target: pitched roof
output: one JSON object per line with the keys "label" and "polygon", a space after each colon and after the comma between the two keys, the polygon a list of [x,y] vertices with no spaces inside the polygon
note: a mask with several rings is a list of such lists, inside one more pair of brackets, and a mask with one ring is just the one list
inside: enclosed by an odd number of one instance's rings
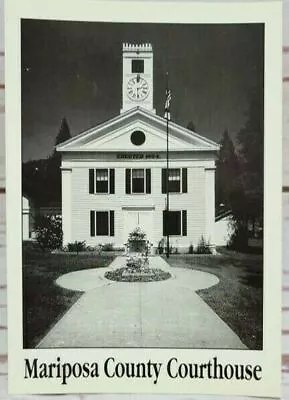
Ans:
{"label": "pitched roof", "polygon": [[[114,151],[118,150],[137,151],[164,151],[166,142],[166,119],[148,111],[140,107],[136,107],[77,135],[70,139],[58,145],[55,150],[62,152],[81,151]],[[218,151],[219,145],[213,141],[202,136],[169,120],[169,139],[170,151],[186,151],[190,150],[199,151]],[[146,135],[146,142],[141,146],[135,146],[130,141],[130,134],[136,130],[142,130]]]}

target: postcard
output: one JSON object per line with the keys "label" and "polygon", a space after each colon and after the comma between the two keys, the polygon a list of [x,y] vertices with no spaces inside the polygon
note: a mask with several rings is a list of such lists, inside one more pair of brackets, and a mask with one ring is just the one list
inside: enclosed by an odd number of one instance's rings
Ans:
{"label": "postcard", "polygon": [[6,53],[7,233],[9,356],[9,391],[14,394],[57,393],[187,393],[245,395],[277,397],[280,392],[281,325],[282,111],[282,9],[280,1],[225,3],[106,1],[61,1],[45,3],[34,0],[8,0],[6,4]]}

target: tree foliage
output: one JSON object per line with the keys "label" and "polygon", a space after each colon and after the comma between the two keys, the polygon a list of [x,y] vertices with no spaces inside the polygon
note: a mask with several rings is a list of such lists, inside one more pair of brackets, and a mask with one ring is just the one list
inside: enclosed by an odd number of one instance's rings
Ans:
{"label": "tree foliage", "polygon": [[68,123],[66,118],[64,117],[61,122],[60,130],[59,131],[57,136],[56,137],[55,142],[55,146],[56,146],[71,138],[70,127],[69,129]]}
{"label": "tree foliage", "polygon": [[196,132],[196,127],[195,123],[191,120],[191,122],[190,120],[187,126],[187,129],[192,130],[190,131]]}
{"label": "tree foliage", "polygon": [[[236,139],[236,150],[228,132],[225,131],[220,144],[219,158],[216,163],[216,208],[217,212],[221,203],[228,209],[232,210],[234,226],[234,232],[231,238],[231,246],[240,250],[244,250],[248,244],[248,238],[250,234],[256,232],[256,227],[262,227],[263,223],[264,152],[264,122],[263,99],[262,95],[252,91],[250,101],[243,126],[238,133]],[[249,232],[249,224],[252,228],[252,232]]]}
{"label": "tree foliage", "polygon": [[63,235],[62,230],[62,220],[60,216],[55,216],[37,216],[35,220],[35,227],[36,239],[39,245],[43,251],[49,250],[49,251],[61,248],[62,244],[62,239]]}
{"label": "tree foliage", "polygon": [[220,146],[219,157],[216,163],[216,207],[217,213],[221,208],[221,204],[225,210],[232,209],[234,206],[235,197],[235,193],[239,192],[240,188],[239,177],[239,161],[235,149],[233,142],[231,139],[227,130],[225,130],[222,138],[220,142]]}
{"label": "tree foliage", "polygon": [[[23,193],[27,194],[32,200],[36,206],[51,204],[59,204],[61,201],[61,173],[60,169],[61,161],[61,157],[60,153],[53,149],[50,156],[46,159],[42,159],[30,161],[22,164],[22,179]],[[70,130],[66,118],[63,117],[60,128],[55,140],[55,146],[71,138]]]}
{"label": "tree foliage", "polygon": [[256,93],[252,93],[251,101],[246,116],[246,121],[243,127],[239,132],[237,136],[238,148],[240,159],[240,164],[241,168],[240,173],[240,179],[242,183],[245,201],[244,208],[246,208],[246,212],[244,212],[244,218],[249,218],[253,220],[263,221],[263,198],[264,176],[264,112],[263,97]]}

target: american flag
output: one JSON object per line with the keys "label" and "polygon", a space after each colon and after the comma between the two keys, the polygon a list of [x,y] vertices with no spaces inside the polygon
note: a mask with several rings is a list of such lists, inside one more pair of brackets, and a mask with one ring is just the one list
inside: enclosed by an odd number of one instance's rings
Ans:
{"label": "american flag", "polygon": [[166,93],[165,108],[165,118],[170,120],[170,106],[172,95],[171,96],[171,91],[170,89],[166,89]]}

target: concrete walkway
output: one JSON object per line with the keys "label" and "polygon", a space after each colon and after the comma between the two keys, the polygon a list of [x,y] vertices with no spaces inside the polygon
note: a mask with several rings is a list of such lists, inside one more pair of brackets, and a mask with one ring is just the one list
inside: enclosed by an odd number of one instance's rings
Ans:
{"label": "concrete walkway", "polygon": [[150,266],[171,272],[172,278],[166,281],[145,283],[134,283],[114,282],[104,278],[104,273],[108,270],[123,267],[126,261],[126,257],[117,257],[107,268],[78,271],[64,275],[57,280],[57,284],[67,289],[78,290],[85,292],[81,297],[68,311],[39,344],[39,348],[104,347],[134,347],[201,348],[212,348],[247,349],[238,337],[194,291],[212,286],[220,282],[216,276],[200,271],[172,268],[159,256],[150,258]]}

